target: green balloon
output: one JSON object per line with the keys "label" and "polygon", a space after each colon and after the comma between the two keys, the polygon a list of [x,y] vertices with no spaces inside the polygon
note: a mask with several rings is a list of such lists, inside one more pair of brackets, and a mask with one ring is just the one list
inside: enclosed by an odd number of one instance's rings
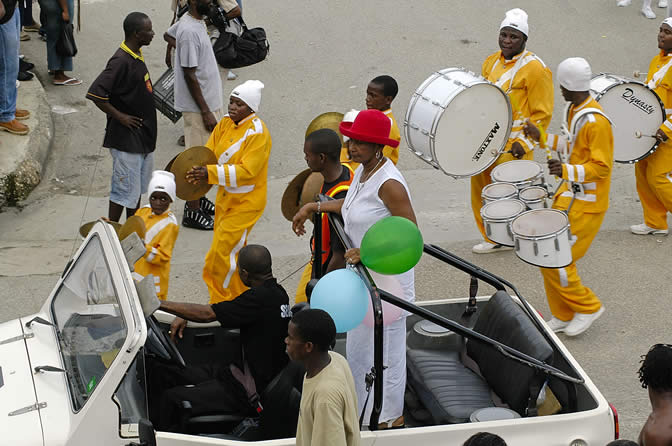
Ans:
{"label": "green balloon", "polygon": [[379,273],[389,275],[401,274],[408,271],[418,263],[422,254],[424,245],[422,236],[417,226],[411,221],[405,218],[396,216],[390,216],[379,221],[369,228],[362,240],[360,248],[360,254],[361,262],[368,268]]}

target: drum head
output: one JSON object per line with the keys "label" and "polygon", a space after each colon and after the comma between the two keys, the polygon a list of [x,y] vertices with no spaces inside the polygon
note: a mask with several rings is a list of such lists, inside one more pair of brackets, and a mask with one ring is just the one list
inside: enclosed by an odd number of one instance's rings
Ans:
{"label": "drum head", "polygon": [[614,160],[623,163],[634,162],[646,157],[655,146],[656,140],[647,136],[635,137],[637,131],[644,135],[654,135],[665,119],[664,107],[657,94],[642,83],[625,79],[610,75],[602,75],[591,80],[591,90],[602,87],[607,80],[611,80],[611,85],[602,91],[598,101],[600,105],[613,124],[612,128],[614,143]]}
{"label": "drum head", "polygon": [[513,234],[525,237],[534,237],[543,236],[556,233],[565,228],[568,224],[568,217],[564,212],[554,209],[534,209],[520,215],[511,223]]}
{"label": "drum head", "polygon": [[512,184],[508,183],[492,183],[485,186],[482,193],[484,197],[491,199],[499,199],[505,197],[509,197],[516,194],[518,190],[516,186]]}
{"label": "drum head", "polygon": [[493,169],[491,175],[493,181],[515,183],[532,179],[543,173],[542,165],[540,163],[530,160],[513,160],[500,164]]}
{"label": "drum head", "polygon": [[481,213],[484,218],[495,220],[504,220],[512,218],[526,210],[526,207],[524,203],[516,199],[503,199],[486,204],[481,210]]}
{"label": "drum head", "polygon": [[437,163],[446,174],[456,177],[467,177],[475,175],[486,169],[496,160],[508,141],[511,125],[511,110],[508,98],[498,87],[486,82],[481,82],[464,89],[455,96],[447,105],[435,128],[434,141],[434,156]]}
{"label": "drum head", "polygon": [[540,186],[531,186],[521,190],[519,195],[521,200],[527,200],[532,201],[541,199],[547,196],[548,193],[546,189]]}

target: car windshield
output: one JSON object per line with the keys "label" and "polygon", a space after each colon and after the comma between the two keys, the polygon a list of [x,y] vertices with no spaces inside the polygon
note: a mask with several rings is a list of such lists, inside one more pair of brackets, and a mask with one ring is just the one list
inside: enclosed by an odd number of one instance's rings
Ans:
{"label": "car windshield", "polygon": [[52,302],[52,313],[58,332],[60,347],[67,378],[73,409],[76,413],[82,408],[116,357],[126,338],[127,330],[121,311],[117,294],[111,279],[110,270],[106,261],[100,239],[97,235],[90,239],[57,291]]}

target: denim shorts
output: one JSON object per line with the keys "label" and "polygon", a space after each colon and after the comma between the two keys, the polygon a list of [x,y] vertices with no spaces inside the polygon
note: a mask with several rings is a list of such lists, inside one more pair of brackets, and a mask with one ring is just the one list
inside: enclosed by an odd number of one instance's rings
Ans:
{"label": "denim shorts", "polygon": [[125,207],[133,209],[137,207],[141,195],[147,192],[149,183],[153,170],[153,152],[145,154],[137,153],[129,153],[110,148],[109,149],[113,159],[113,169],[111,183],[110,201]]}

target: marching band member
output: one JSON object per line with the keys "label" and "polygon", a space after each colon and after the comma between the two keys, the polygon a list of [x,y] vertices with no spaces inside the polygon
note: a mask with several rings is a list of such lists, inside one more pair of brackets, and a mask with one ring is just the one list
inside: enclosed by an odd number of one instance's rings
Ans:
{"label": "marching band member", "polygon": [[[401,134],[394,115],[392,114],[391,105],[393,101],[398,93],[398,85],[395,79],[387,75],[381,75],[371,80],[367,86],[366,95],[366,103],[367,109],[375,109],[381,111],[390,119],[391,125],[389,138],[398,142],[401,140]],[[389,159],[396,165],[399,158],[399,150],[398,145],[393,147],[387,144],[383,150],[383,155]]]}
{"label": "marching band member", "polygon": [[218,159],[218,164],[192,168],[187,174],[187,180],[195,184],[206,182],[219,185],[215,203],[215,218],[213,240],[205,259],[203,278],[209,290],[211,304],[232,300],[247,289],[237,273],[237,260],[239,251],[245,246],[250,232],[263,213],[266,203],[268,162],[272,143],[270,134],[265,124],[256,114],[259,109],[263,84],[257,80],[249,80],[233,89],[229,100],[228,113],[217,125],[210,136],[206,146],[212,150]]}
{"label": "marching band member", "polygon": [[[569,58],[559,64],[557,74],[563,97],[570,104],[565,117],[571,140],[563,136],[548,134],[546,141],[540,141],[542,147],[548,146],[554,150],[569,153],[569,160],[564,164],[555,159],[548,159],[549,173],[565,180],[555,195],[553,208],[567,211],[573,240],[572,250],[573,262],[565,268],[541,268],[550,309],[553,316],[547,323],[554,332],[564,331],[567,336],[575,336],[584,332],[604,311],[604,307],[592,290],[582,284],[577,272],[576,261],[583,257],[597,234],[608,208],[610,183],[613,163],[613,137],[610,121],[603,113],[602,108],[590,95],[591,68],[584,58]],[[524,132],[536,142],[542,137],[539,129],[528,121],[524,127]]]}
{"label": "marching band member", "polygon": [[672,52],[672,18],[667,18],[662,22],[658,35],[658,46],[662,51],[651,61],[647,78],[648,86],[655,91],[665,105],[668,118],[660,127],[655,135],[660,144],[656,151],[636,164],[635,169],[637,190],[643,210],[644,223],[636,225],[630,227],[632,233],[642,235],[650,234],[659,235],[668,235],[667,213],[672,211],[672,139],[672,116],[669,111],[672,106]]}
{"label": "marching band member", "polygon": [[483,188],[491,182],[490,172],[497,165],[516,159],[533,159],[533,145],[522,132],[523,123],[528,119],[545,129],[550,122],[553,108],[553,93],[552,74],[540,58],[531,52],[525,50],[529,30],[527,13],[517,8],[508,11],[500,26],[499,39],[500,50],[488,57],[482,65],[482,75],[488,80],[500,87],[509,96],[513,110],[513,120],[512,131],[504,153],[485,171],[471,178],[471,204],[476,223],[485,241],[474,246],[472,250],[475,253],[489,253],[512,249],[502,245],[493,243],[487,239],[480,211],[482,204],[481,193]]}
{"label": "marching band member", "polygon": [[[646,18],[651,19],[655,19],[656,15],[653,10],[651,6],[652,0],[643,0],[641,12]],[[668,0],[658,0],[658,8],[667,8],[668,16],[670,15],[670,5],[668,4]],[[617,6],[622,7],[629,6],[633,0],[617,0]]]}

